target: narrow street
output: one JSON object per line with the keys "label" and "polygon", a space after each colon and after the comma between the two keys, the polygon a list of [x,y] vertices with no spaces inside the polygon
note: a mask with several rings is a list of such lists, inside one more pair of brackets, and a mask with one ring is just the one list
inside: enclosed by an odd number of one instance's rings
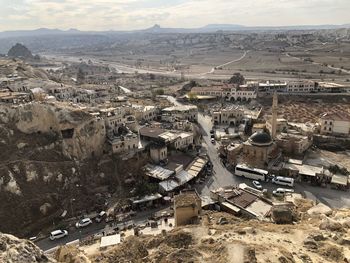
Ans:
{"label": "narrow street", "polygon": [[[78,229],[75,228],[68,230],[69,234],[68,236],[57,240],[52,241],[47,237],[39,241],[35,242],[37,246],[41,248],[44,252],[55,247],[60,246],[65,244],[79,239],[83,239],[96,234],[102,234],[102,232],[111,229],[105,222],[98,223],[94,222],[92,224],[84,228]],[[150,209],[146,211],[138,212],[136,216],[124,222],[114,225],[113,228],[118,227],[124,227],[132,224],[137,225],[143,224],[147,222],[149,217],[150,217],[155,213],[161,210],[165,209],[165,206],[160,208]]]}

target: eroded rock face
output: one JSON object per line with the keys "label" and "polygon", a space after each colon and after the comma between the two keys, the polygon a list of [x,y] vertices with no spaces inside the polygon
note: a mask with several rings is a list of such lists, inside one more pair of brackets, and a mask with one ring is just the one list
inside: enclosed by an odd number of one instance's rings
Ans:
{"label": "eroded rock face", "polygon": [[35,245],[31,242],[27,240],[17,238],[11,235],[0,233],[0,262],[23,263],[37,263],[35,262],[45,263],[56,262],[56,261],[48,257]]}
{"label": "eroded rock face", "polygon": [[99,120],[85,112],[65,107],[61,107],[54,105],[39,103],[30,103],[28,104],[14,107],[4,106],[0,106],[0,121],[6,125],[14,125],[21,132],[25,134],[51,134],[55,133],[62,142],[62,151],[64,155],[70,158],[83,159],[94,156],[98,156],[102,153],[106,134],[103,120]]}

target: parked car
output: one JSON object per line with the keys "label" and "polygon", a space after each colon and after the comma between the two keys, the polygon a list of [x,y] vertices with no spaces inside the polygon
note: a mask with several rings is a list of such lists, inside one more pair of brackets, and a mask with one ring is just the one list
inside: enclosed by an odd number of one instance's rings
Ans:
{"label": "parked car", "polygon": [[252,183],[255,188],[259,190],[262,190],[262,186],[259,181],[253,181]]}
{"label": "parked car", "polygon": [[104,211],[102,211],[96,216],[95,221],[98,223],[100,223],[103,219],[107,217],[107,213]]}
{"label": "parked car", "polygon": [[80,228],[85,227],[91,224],[92,224],[92,220],[89,218],[85,218],[76,223],[76,228]]}
{"label": "parked car", "polygon": [[277,189],[273,191],[273,195],[278,196],[283,196],[288,193],[292,193],[295,191],[291,189],[279,188],[277,188]]}
{"label": "parked car", "polygon": [[210,130],[210,134],[214,134],[214,130],[212,130],[214,129]]}
{"label": "parked car", "polygon": [[211,143],[214,144],[215,144],[215,139],[213,138],[211,138]]}
{"label": "parked car", "polygon": [[293,187],[294,185],[294,179],[292,178],[277,176],[272,178],[272,183],[281,185],[286,186],[288,186]]}
{"label": "parked car", "polygon": [[213,134],[211,134],[211,138],[215,138],[215,135]]}
{"label": "parked car", "polygon": [[55,230],[50,233],[50,238],[49,236],[50,240],[54,241],[53,240],[62,238],[66,236],[68,236],[68,231],[66,230]]}

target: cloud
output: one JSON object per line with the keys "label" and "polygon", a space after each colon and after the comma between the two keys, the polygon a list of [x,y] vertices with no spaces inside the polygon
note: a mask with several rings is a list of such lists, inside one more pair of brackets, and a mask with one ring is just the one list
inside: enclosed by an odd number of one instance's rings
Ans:
{"label": "cloud", "polygon": [[349,23],[348,14],[350,7],[350,0],[229,0],[108,0],[0,0],[1,7],[0,12],[0,30],[26,29],[42,27],[67,29],[74,28],[85,30],[99,30],[120,29],[124,30],[145,28],[157,23],[165,27],[197,27],[212,23],[228,24],[261,25],[331,24]]}

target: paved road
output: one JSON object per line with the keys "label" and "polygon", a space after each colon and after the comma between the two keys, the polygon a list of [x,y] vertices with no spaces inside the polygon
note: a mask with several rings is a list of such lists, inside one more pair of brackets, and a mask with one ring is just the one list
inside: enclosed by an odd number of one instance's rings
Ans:
{"label": "paved road", "polygon": [[[243,182],[248,185],[252,186],[251,180],[238,177],[229,172],[222,163],[218,155],[216,148],[217,146],[212,144],[210,140],[210,132],[212,125],[210,117],[199,113],[198,118],[198,122],[202,128],[202,133],[204,141],[203,145],[206,149],[207,153],[213,164],[213,176],[205,182],[197,187],[197,191],[203,196],[208,196],[211,190],[224,186],[231,185],[236,185]],[[350,207],[350,196],[349,192],[313,186],[306,184],[297,183],[294,188],[296,193],[300,193],[308,198],[325,204],[333,208]],[[270,191],[272,191],[279,187],[271,183],[263,182],[262,186]],[[168,100],[176,105],[182,105],[169,95]]]}
{"label": "paved road", "polygon": [[[90,226],[83,228],[79,229],[73,229],[69,230],[69,235],[61,239],[51,241],[48,237],[39,241],[35,242],[37,246],[41,248],[44,252],[55,247],[66,244],[66,243],[74,241],[78,239],[83,239],[92,235],[108,231],[111,228],[104,222],[98,223],[94,222]],[[157,208],[137,213],[137,215],[131,219],[130,219],[125,222],[116,225],[114,228],[118,226],[119,227],[132,224],[138,225],[143,224],[147,222],[149,217],[155,213],[166,208],[165,206],[161,208]]]}

